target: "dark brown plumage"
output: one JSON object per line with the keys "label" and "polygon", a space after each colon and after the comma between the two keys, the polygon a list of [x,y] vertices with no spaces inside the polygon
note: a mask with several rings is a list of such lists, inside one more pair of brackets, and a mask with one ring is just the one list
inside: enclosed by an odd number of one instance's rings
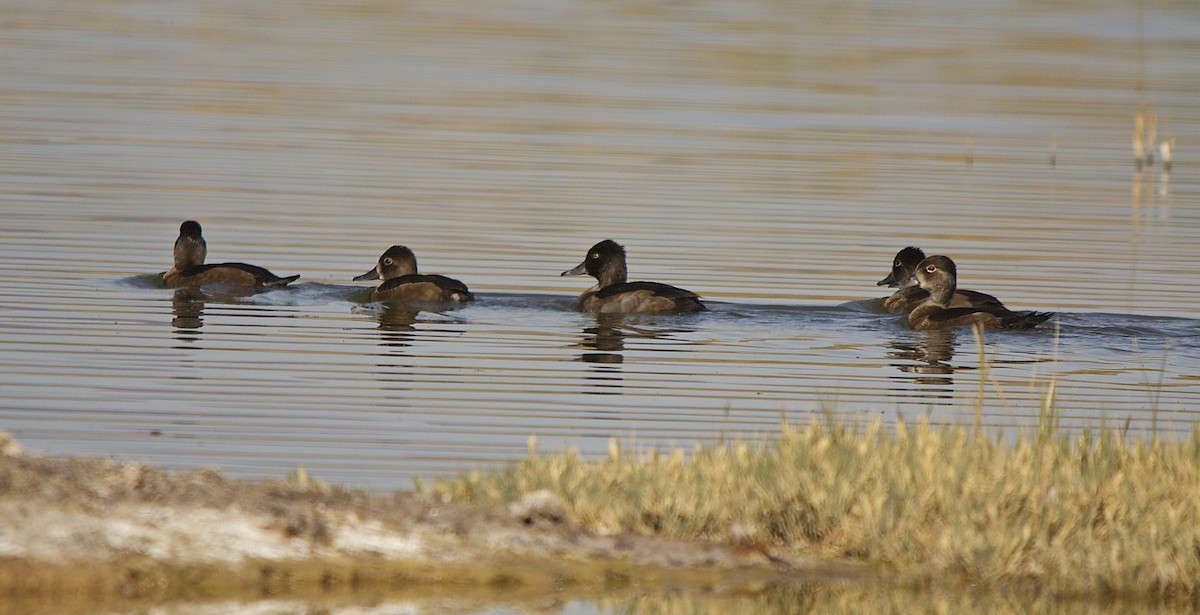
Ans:
{"label": "dark brown plumage", "polygon": [[588,274],[596,278],[598,283],[581,294],[577,301],[577,308],[582,311],[606,313],[658,313],[703,311],[707,309],[695,293],[665,284],[653,282],[627,282],[626,254],[622,246],[611,240],[605,240],[593,245],[581,265],[560,274],[564,276]]}
{"label": "dark brown plumage", "polygon": [[[886,312],[895,314],[908,313],[928,299],[929,293],[918,285],[915,275],[917,266],[926,256],[920,248],[910,246],[899,251],[894,260],[891,273],[876,284],[880,286],[899,287],[897,291],[883,301],[883,307]],[[971,290],[957,289],[948,307],[959,308],[974,307],[989,308],[1005,308],[1001,301],[993,296]]]}
{"label": "dark brown plumage", "polygon": [[211,284],[221,284],[231,286],[284,286],[299,278],[299,275],[280,277],[261,267],[238,262],[214,264],[204,264],[207,253],[207,245],[202,233],[201,225],[197,221],[189,220],[181,224],[180,233],[174,245],[173,254],[174,263],[171,269],[163,274],[163,285],[169,288],[195,287]]}
{"label": "dark brown plumage", "polygon": [[1013,329],[1030,329],[1049,319],[1054,313],[1038,312],[1015,312],[1003,307],[982,306],[966,307],[952,307],[951,302],[956,289],[957,277],[956,266],[950,258],[938,255],[929,257],[921,261],[916,270],[916,277],[922,289],[928,291],[929,298],[910,312],[908,316],[909,327],[918,330],[944,329],[977,324],[987,327],[997,327]]}
{"label": "dark brown plumage", "polygon": [[463,282],[440,275],[423,275],[418,273],[415,254],[407,246],[393,245],[379,257],[375,268],[353,279],[357,281],[383,279],[383,283],[371,292],[371,300],[376,301],[435,302],[465,302],[474,300],[474,296]]}

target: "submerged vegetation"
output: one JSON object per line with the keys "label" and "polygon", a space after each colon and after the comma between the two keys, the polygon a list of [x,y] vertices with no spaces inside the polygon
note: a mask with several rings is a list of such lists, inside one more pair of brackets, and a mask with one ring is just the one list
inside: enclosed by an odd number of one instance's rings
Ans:
{"label": "submerged vegetation", "polygon": [[1105,431],[1066,436],[1051,424],[1014,442],[986,438],[967,427],[872,423],[863,428],[830,420],[801,426],[786,426],[776,442],[709,445],[692,451],[626,453],[614,442],[605,461],[584,461],[573,453],[543,457],[534,451],[521,463],[441,481],[427,488],[449,499],[501,509],[530,492],[547,489],[561,498],[573,520],[596,532],[637,534],[741,544],[787,559],[809,556],[863,562],[885,579],[909,587],[965,587],[1015,590],[1051,597],[1106,596],[1196,602],[1200,595],[1200,432],[1185,441],[1127,440],[1118,432]]}

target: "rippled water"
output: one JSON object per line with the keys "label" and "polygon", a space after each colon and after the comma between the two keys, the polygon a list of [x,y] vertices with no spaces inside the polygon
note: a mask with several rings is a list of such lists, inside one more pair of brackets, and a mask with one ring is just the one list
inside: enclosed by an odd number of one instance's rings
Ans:
{"label": "rippled water", "polygon": [[[601,455],[612,436],[653,447],[777,433],[779,423],[824,416],[975,422],[1003,432],[1032,427],[1052,382],[1063,424],[1183,434],[1200,418],[1200,321],[1196,320],[1200,218],[1200,14],[1191,3],[1041,2],[805,3],[779,2],[367,2],[351,4],[180,2],[53,3],[12,0],[0,16],[0,424],[34,450],[130,458],[173,467],[215,465],[244,476],[282,475],[301,465],[322,479],[381,488],[407,487],[412,475],[430,476],[524,456],[532,434],[542,452],[570,447]],[[997,294],[1012,307],[1060,312],[1042,331],[988,333],[985,370],[971,332],[915,333],[872,307],[893,254],[909,243],[956,258],[963,286]],[[632,277],[673,283],[706,296],[713,311],[699,315],[601,318],[573,311],[574,296],[591,282],[557,275],[578,263],[591,243],[610,236],[628,246]],[[303,278],[293,287],[254,294],[161,290],[152,277],[167,268],[178,224],[191,217],[205,224],[210,262],[246,261]],[[437,312],[363,303],[362,285],[349,282],[395,242],[414,248],[424,271],[462,278],[480,297],[475,304]],[[1138,110],[1155,112],[1158,139],[1175,138],[1174,165],[1134,166],[1129,141]]]}

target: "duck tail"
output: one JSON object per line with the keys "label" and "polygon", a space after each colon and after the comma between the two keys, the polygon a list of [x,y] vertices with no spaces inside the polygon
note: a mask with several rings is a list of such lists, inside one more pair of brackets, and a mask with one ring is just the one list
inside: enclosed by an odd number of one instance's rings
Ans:
{"label": "duck tail", "polygon": [[1031,329],[1044,322],[1055,315],[1055,313],[1030,311],[1017,313],[1003,320],[1001,325],[1005,328],[1023,330]]}
{"label": "duck tail", "polygon": [[273,279],[264,281],[263,286],[280,287],[285,286],[298,279],[301,275],[297,274],[292,276],[282,277],[276,277]]}

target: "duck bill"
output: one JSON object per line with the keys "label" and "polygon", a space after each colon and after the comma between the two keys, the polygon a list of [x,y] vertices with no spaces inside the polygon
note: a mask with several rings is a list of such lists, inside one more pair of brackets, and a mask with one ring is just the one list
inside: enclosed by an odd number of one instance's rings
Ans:
{"label": "duck bill", "polygon": [[577,266],[572,269],[562,272],[559,276],[568,276],[581,275],[586,273],[586,260]]}
{"label": "duck bill", "polygon": [[375,280],[379,279],[379,274],[377,269],[373,269],[363,274],[353,278],[354,281]]}
{"label": "duck bill", "polygon": [[881,280],[877,282],[877,286],[882,286],[895,287],[899,285],[896,280],[894,272],[888,274],[888,276]]}

